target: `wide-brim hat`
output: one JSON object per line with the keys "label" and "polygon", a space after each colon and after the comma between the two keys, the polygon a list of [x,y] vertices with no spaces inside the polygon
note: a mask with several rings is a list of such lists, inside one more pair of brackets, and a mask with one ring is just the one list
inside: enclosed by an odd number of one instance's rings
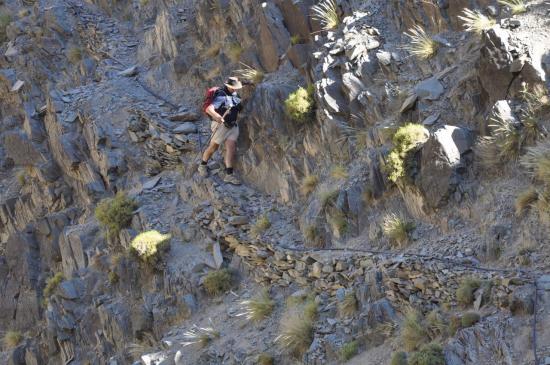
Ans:
{"label": "wide-brim hat", "polygon": [[227,87],[234,89],[240,89],[244,86],[242,84],[237,77],[229,77],[224,84]]}

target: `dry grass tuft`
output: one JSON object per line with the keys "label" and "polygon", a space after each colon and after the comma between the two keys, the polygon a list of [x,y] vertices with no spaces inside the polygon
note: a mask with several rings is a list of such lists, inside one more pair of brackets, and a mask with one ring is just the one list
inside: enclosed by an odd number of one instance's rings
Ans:
{"label": "dry grass tuft", "polygon": [[385,216],[383,220],[382,227],[383,232],[390,240],[393,243],[400,247],[406,244],[409,240],[409,233],[416,228],[415,227],[414,223],[407,221],[402,217],[393,213],[392,213]]}
{"label": "dry grass tuft", "polygon": [[103,199],[97,206],[95,210],[95,216],[101,225],[106,228],[109,237],[113,238],[119,235],[120,230],[128,226],[131,222],[134,210],[138,207],[135,201],[122,192],[118,192],[114,198]]}
{"label": "dry grass tuft", "polygon": [[537,202],[538,198],[538,193],[536,189],[531,187],[526,190],[520,193],[517,197],[515,201],[515,212],[516,216],[520,216],[535,203]]}
{"label": "dry grass tuft", "polygon": [[313,325],[317,315],[317,305],[312,296],[308,296],[304,303],[304,298],[291,298],[287,302],[287,306],[292,308],[287,310],[281,321],[281,333],[276,339],[282,346],[286,350],[290,353],[296,356],[301,356],[309,347],[313,339]]}
{"label": "dry grass tuft", "polygon": [[495,20],[487,17],[480,12],[476,10],[474,11],[470,9],[464,9],[462,16],[457,17],[462,20],[466,31],[475,33],[480,34],[485,30],[489,29],[496,24]]}
{"label": "dry grass tuft", "polygon": [[302,183],[300,189],[301,193],[305,196],[309,195],[310,193],[314,191],[317,186],[319,182],[319,177],[316,175],[307,175],[302,181]]}
{"label": "dry grass tuft", "polygon": [[358,342],[356,341],[352,341],[343,345],[340,350],[340,357],[342,361],[346,362],[353,358],[358,352]]}
{"label": "dry grass tuft", "polygon": [[431,36],[427,34],[425,30],[421,26],[417,25],[407,31],[409,32],[405,33],[409,40],[408,44],[404,45],[403,48],[413,55],[420,59],[424,60],[428,59],[432,57],[436,54],[438,48],[438,44],[433,40]]}
{"label": "dry grass tuft", "polygon": [[356,292],[350,292],[345,295],[345,296],[342,302],[338,303],[338,311],[341,317],[345,318],[353,316],[357,311],[358,305],[357,299],[355,293]]}
{"label": "dry grass tuft", "polygon": [[411,355],[408,364],[411,365],[445,365],[446,362],[443,350],[440,345],[433,343],[424,346],[419,350]]}
{"label": "dry grass tuft", "polygon": [[527,148],[525,155],[520,160],[521,165],[526,168],[533,177],[547,186],[550,186],[550,141],[540,142],[535,146]]}
{"label": "dry grass tuft", "polygon": [[527,8],[523,0],[498,0],[498,3],[511,9],[512,14],[518,14],[523,13],[527,11]]}
{"label": "dry grass tuft", "polygon": [[46,285],[43,292],[45,298],[49,298],[55,291],[58,287],[60,283],[64,280],[64,276],[62,272],[58,272],[53,276],[51,277],[46,280]]}
{"label": "dry grass tuft", "polygon": [[249,300],[245,300],[240,303],[241,311],[237,316],[244,316],[247,320],[258,321],[262,320],[268,317],[272,312],[276,303],[271,299],[267,290],[263,290],[262,293],[255,298]]}
{"label": "dry grass tuft", "polygon": [[251,228],[251,234],[255,236],[259,235],[264,232],[271,227],[271,223],[268,216],[266,215],[261,215],[256,221],[252,227]]}
{"label": "dry grass tuft", "polygon": [[235,63],[239,62],[240,59],[243,51],[242,47],[239,43],[235,42],[230,44],[226,50],[226,53],[230,60]]}
{"label": "dry grass tuft", "polygon": [[474,312],[467,312],[466,314],[465,312],[461,319],[461,324],[463,328],[471,327],[472,326],[477,323],[480,319],[480,315],[478,313]]}
{"label": "dry grass tuft", "polygon": [[409,351],[413,351],[423,344],[427,343],[429,340],[429,336],[427,331],[425,327],[422,322],[422,316],[417,310],[410,308],[405,313],[405,319],[404,319],[401,331],[401,339],[406,350]]}
{"label": "dry grass tuft", "polygon": [[209,344],[214,340],[220,337],[220,333],[211,327],[198,327],[197,325],[193,325],[192,328],[187,331],[183,334],[184,342],[182,342],[182,346],[187,346],[197,344],[201,347],[205,347]]}
{"label": "dry grass tuft", "polygon": [[334,0],[322,0],[319,4],[312,7],[312,18],[318,20],[321,24],[323,30],[327,31],[336,28],[340,23],[340,18],[338,12],[338,6]]}
{"label": "dry grass tuft", "polygon": [[268,353],[264,353],[266,352],[259,354],[258,357],[257,361],[258,365],[273,365],[274,363],[274,361],[273,356]]}
{"label": "dry grass tuft", "polygon": [[263,80],[265,76],[265,74],[260,70],[252,67],[242,62],[241,63],[244,69],[240,69],[236,71],[235,72],[237,76],[245,80],[247,80],[253,83],[254,84],[260,84]]}
{"label": "dry grass tuft", "polygon": [[23,340],[23,336],[20,332],[16,331],[7,331],[4,336],[3,338],[3,342],[4,346],[6,349],[10,349],[15,347],[19,345]]}
{"label": "dry grass tuft", "polygon": [[473,278],[465,278],[460,284],[456,291],[456,296],[458,303],[466,307],[473,303],[474,299],[474,292],[481,286],[481,282],[477,279]]}
{"label": "dry grass tuft", "polygon": [[203,283],[205,289],[208,294],[213,295],[217,295],[221,294],[225,292],[231,288],[233,282],[233,278],[231,272],[227,269],[219,269],[221,270],[211,271],[205,276]]}
{"label": "dry grass tuft", "polygon": [[337,180],[345,180],[349,178],[349,175],[347,171],[344,166],[338,165],[332,168],[330,172],[331,177]]}
{"label": "dry grass tuft", "polygon": [[323,186],[320,190],[318,194],[321,206],[323,209],[330,205],[334,204],[334,203],[340,192],[340,190],[335,186]]}

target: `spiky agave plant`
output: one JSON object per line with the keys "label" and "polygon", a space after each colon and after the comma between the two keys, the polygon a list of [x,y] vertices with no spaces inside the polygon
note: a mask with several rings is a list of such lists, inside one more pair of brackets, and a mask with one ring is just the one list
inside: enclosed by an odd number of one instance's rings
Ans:
{"label": "spiky agave plant", "polygon": [[515,159],[519,156],[523,142],[522,138],[522,134],[520,130],[520,126],[501,115],[491,118],[491,123],[488,127],[492,127],[495,140],[499,148],[499,157],[504,160],[510,160]]}
{"label": "spiky agave plant", "polygon": [[327,31],[336,28],[340,24],[340,20],[338,12],[338,6],[334,0],[323,0],[318,4],[311,8],[313,13],[312,18],[317,20],[322,24],[322,29]]}
{"label": "spiky agave plant", "polygon": [[492,27],[496,24],[495,20],[484,15],[480,12],[476,10],[474,11],[470,9],[464,9],[461,16],[457,17],[463,21],[465,30],[472,33],[480,34],[484,31]]}
{"label": "spiky agave plant", "polygon": [[404,245],[409,239],[409,234],[415,227],[413,223],[408,221],[404,218],[394,213],[390,213],[384,217],[382,224],[382,229],[384,233],[390,240],[394,242],[399,246]]}
{"label": "spiky agave plant", "polygon": [[420,59],[426,60],[432,57],[436,54],[438,48],[438,44],[433,39],[421,26],[417,25],[412,28],[408,30],[405,34],[409,39],[409,43],[401,47],[406,50]]}
{"label": "spiky agave plant", "polygon": [[539,143],[535,146],[527,148],[527,150],[520,160],[520,164],[524,167],[538,180],[550,186],[550,141],[549,141]]}
{"label": "spiky agave plant", "polygon": [[498,3],[504,6],[508,6],[511,10],[513,15],[514,14],[519,14],[527,11],[527,7],[525,6],[525,2],[522,0],[498,0]]}

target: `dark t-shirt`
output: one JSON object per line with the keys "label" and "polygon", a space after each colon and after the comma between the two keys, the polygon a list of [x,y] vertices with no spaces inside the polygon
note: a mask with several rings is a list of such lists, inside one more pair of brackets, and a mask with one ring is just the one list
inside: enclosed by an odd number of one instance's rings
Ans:
{"label": "dark t-shirt", "polygon": [[218,91],[212,102],[212,104],[217,113],[223,116],[227,109],[232,108],[224,118],[224,120],[230,123],[233,123],[237,121],[238,113],[242,108],[241,99],[239,95],[235,92],[231,93],[225,88]]}

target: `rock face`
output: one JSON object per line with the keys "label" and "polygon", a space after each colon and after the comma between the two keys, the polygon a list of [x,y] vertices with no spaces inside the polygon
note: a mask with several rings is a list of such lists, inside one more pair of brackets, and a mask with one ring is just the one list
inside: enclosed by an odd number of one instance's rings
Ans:
{"label": "rock face", "polygon": [[[312,339],[301,360],[304,364],[340,363],[342,347],[356,338],[365,338],[355,363],[389,363],[391,342],[409,305],[427,313],[450,305],[453,315],[462,316],[457,290],[467,278],[481,280],[472,304],[483,320],[444,341],[447,364],[529,364],[531,315],[538,314],[540,343],[549,338],[548,287],[548,245],[533,250],[528,243],[546,242],[549,233],[545,215],[536,208],[543,203],[543,187],[536,186],[537,200],[520,215],[512,213],[516,192],[526,189],[528,181],[514,164],[498,180],[486,176],[473,161],[475,137],[494,134],[491,118],[500,118],[523,130],[531,128],[533,134],[521,139],[521,153],[544,138],[548,129],[547,93],[550,49],[542,0],[530,0],[527,13],[510,16],[508,9],[489,0],[420,2],[397,0],[337,1],[338,24],[328,31],[312,13],[313,0],[227,1],[186,0],[117,2],[103,0],[30,2],[3,1],[0,17],[0,203],[0,334],[15,331],[0,352],[1,364],[257,364],[260,352],[271,353],[280,364],[295,361],[276,342],[283,317],[313,298],[318,307]],[[223,156],[217,152],[209,163],[209,178],[202,179],[195,170],[210,134],[209,120],[199,113],[205,90],[232,75],[246,76],[250,69],[258,70],[240,92],[244,100],[235,170],[245,183],[236,187],[224,182]],[[427,142],[409,156],[414,164],[408,184],[393,184],[386,175],[395,129],[409,122],[423,124],[430,133]],[[122,191],[138,205],[121,229],[109,235],[94,213],[99,202]],[[432,57],[421,61],[403,49],[405,30],[421,25],[439,46]],[[266,287],[277,309],[254,327],[242,320],[243,303]],[[315,106],[312,119],[302,123],[291,119],[284,101],[299,87],[311,87]],[[137,234],[152,229],[171,236],[171,244],[153,258],[140,256],[130,248]],[[406,233],[410,247],[395,245],[383,221],[390,212],[414,219],[415,231]],[[467,34],[459,17],[467,6],[497,18],[497,24],[476,36]],[[212,299],[206,278],[216,271],[232,276],[227,291]],[[297,308],[282,304],[291,293]],[[491,250],[496,262],[479,260]],[[539,348],[538,358],[550,356],[546,347]],[[537,91],[535,101],[521,90]],[[192,341],[197,332],[204,350]]]}

